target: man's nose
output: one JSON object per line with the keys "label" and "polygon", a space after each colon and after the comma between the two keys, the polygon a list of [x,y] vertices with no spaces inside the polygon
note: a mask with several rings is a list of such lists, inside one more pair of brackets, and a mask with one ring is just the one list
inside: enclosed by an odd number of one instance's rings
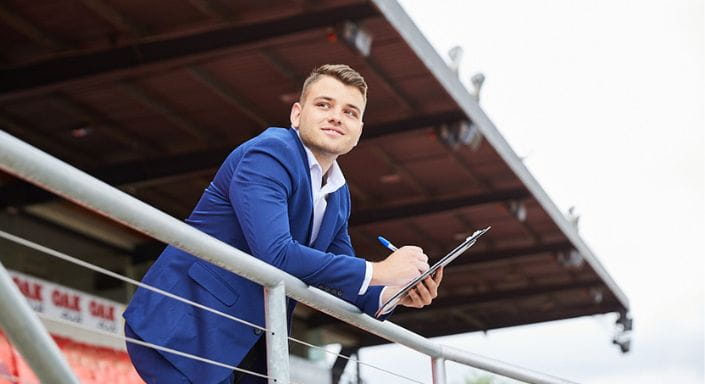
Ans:
{"label": "man's nose", "polygon": [[330,110],[329,120],[330,122],[335,124],[337,125],[341,123],[342,119],[342,111],[334,108]]}

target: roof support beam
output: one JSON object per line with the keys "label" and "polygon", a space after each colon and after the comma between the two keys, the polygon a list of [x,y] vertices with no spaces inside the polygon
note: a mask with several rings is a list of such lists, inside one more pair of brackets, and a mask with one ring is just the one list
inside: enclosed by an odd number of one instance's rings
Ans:
{"label": "roof support beam", "polygon": [[[233,148],[211,148],[200,152],[173,156],[157,159],[148,159],[109,166],[96,169],[88,172],[97,178],[111,185],[118,186],[132,185],[150,180],[165,178],[173,179],[174,175],[187,175],[218,166]],[[55,195],[42,189],[37,188],[30,184],[19,181],[0,189],[0,207],[31,205],[55,199]]]}
{"label": "roof support beam", "polygon": [[5,6],[0,3],[0,20],[3,20],[5,24],[23,35],[36,44],[51,50],[60,50],[66,48],[66,45],[36,27],[30,22],[14,13]]}
{"label": "roof support beam", "polygon": [[[64,144],[54,138],[41,133],[34,127],[23,121],[19,121],[16,117],[9,116],[5,111],[0,110],[0,129],[4,130],[11,134],[22,138],[37,147],[56,156],[62,156],[63,160],[75,164],[83,164],[91,158],[90,154],[76,147]],[[0,191],[0,198],[5,196]],[[22,181],[18,183],[31,185]]]}
{"label": "roof support beam", "polygon": [[128,33],[133,36],[139,37],[147,34],[147,28],[138,24],[124,16],[124,15],[102,0],[80,0],[84,5],[107,21],[117,29]]}
{"label": "roof support beam", "polygon": [[[622,311],[618,302],[604,302],[599,305],[585,305],[564,307],[548,312],[524,312],[516,316],[510,316],[494,317],[487,323],[492,325],[488,327],[481,327],[474,324],[456,321],[449,323],[441,320],[454,319],[445,312],[451,309],[444,309],[436,312],[434,318],[440,320],[433,322],[409,322],[402,324],[397,321],[396,317],[392,317],[393,321],[401,326],[428,337],[447,336],[453,334],[481,331],[486,331],[508,327],[581,317]],[[363,347],[389,343],[389,342],[372,334],[362,334],[360,338],[360,346]]]}
{"label": "roof support beam", "polygon": [[208,88],[222,99],[231,105],[235,106],[238,110],[250,118],[255,123],[262,127],[268,127],[269,121],[264,114],[243,96],[237,93],[235,90],[219,81],[212,73],[203,68],[194,66],[188,68],[189,74],[195,79]]}
{"label": "roof support beam", "polygon": [[160,114],[187,135],[197,140],[203,145],[210,143],[216,143],[220,141],[219,138],[214,137],[208,133],[208,130],[200,128],[195,122],[182,116],[178,110],[168,105],[156,96],[152,94],[142,87],[135,83],[121,82],[119,86],[127,95]]}
{"label": "roof support beam", "polygon": [[492,122],[465,87],[424,36],[398,2],[394,0],[371,0],[378,8],[390,24],[394,27],[454,100],[479,128],[483,136],[492,146],[499,155],[514,172],[531,193],[539,204],[567,237],[572,241],[578,251],[587,262],[604,281],[622,304],[626,312],[629,307],[629,301],[627,297],[580,236],[576,230],[566,219],[564,215],[546,193]]}
{"label": "roof support beam", "polygon": [[394,121],[382,124],[366,126],[363,130],[362,137],[363,140],[379,138],[391,134],[404,133],[415,130],[427,128],[432,128],[441,124],[455,122],[463,119],[467,119],[466,115],[458,110],[419,116],[414,116],[401,120]]}
{"label": "roof support beam", "polygon": [[201,60],[207,55],[213,55],[243,45],[259,42],[276,37],[330,26],[346,20],[362,19],[378,15],[374,6],[366,2],[364,3],[308,12],[292,16],[251,24],[232,26],[197,34],[156,41],[149,41],[102,51],[67,57],[61,57],[19,67],[0,70],[0,101],[45,92],[50,89],[60,87],[79,80],[90,79],[94,80],[101,76],[119,71],[133,70],[150,65],[179,60],[180,64],[189,64],[197,60]]}
{"label": "roof support beam", "polygon": [[[211,147],[195,152],[157,158],[134,161],[98,168],[85,171],[111,185],[118,186],[132,185],[161,179],[170,180],[179,177],[218,167],[229,153],[233,150],[233,146],[219,147]],[[0,207],[30,205],[56,199],[54,195],[25,182],[19,181],[0,188]],[[430,127],[456,117],[457,113],[451,112],[414,118],[386,124],[366,127],[365,131],[373,134],[362,135],[364,139]],[[16,133],[22,133],[19,137],[25,137],[24,132],[32,132],[28,129]],[[0,125],[11,122],[3,120],[0,115]],[[89,113],[91,119],[100,117]]]}
{"label": "roof support beam", "polygon": [[[582,289],[599,288],[604,286],[600,280],[596,279],[586,280],[588,281],[556,284],[549,284],[516,289],[490,292],[471,295],[453,295],[436,298],[427,310],[440,311],[450,310],[455,311],[460,311],[471,308],[475,306],[505,300],[520,300],[542,295],[553,294],[560,292]],[[418,317],[417,309],[403,307],[399,307],[395,312],[393,319],[397,323],[401,325],[406,321],[411,321]],[[307,321],[311,327],[324,326],[340,322],[336,319],[323,315],[317,315]],[[595,303],[595,308],[599,305]]]}
{"label": "roof support beam", "polygon": [[524,188],[499,191],[494,191],[478,195],[438,199],[416,203],[402,205],[390,208],[375,209],[375,208],[359,210],[352,213],[350,223],[351,226],[363,225],[382,221],[399,219],[433,213],[437,213],[475,205],[494,203],[500,203],[508,200],[524,198],[528,198],[530,195]]}
{"label": "roof support beam", "polygon": [[[583,289],[600,288],[605,285],[600,279],[591,279],[584,281],[553,284],[533,285],[527,288],[522,288],[506,290],[499,290],[477,294],[459,294],[446,296],[437,298],[433,301],[432,308],[438,309],[443,308],[451,308],[455,310],[460,310],[482,304],[490,303],[507,300],[518,301],[536,296],[547,295],[563,292]],[[405,315],[415,316],[413,310],[405,307],[396,310],[395,319],[401,322]]]}
{"label": "roof support beam", "polygon": [[67,110],[92,127],[100,131],[100,133],[111,139],[116,141],[140,154],[146,154],[160,148],[162,144],[151,141],[145,144],[131,134],[125,132],[121,126],[102,113],[66,94],[59,92],[54,94],[56,101],[63,109]]}
{"label": "roof support beam", "polygon": [[569,250],[573,248],[571,243],[566,241],[542,244],[525,247],[517,247],[497,249],[482,251],[472,251],[472,257],[464,257],[454,260],[450,268],[487,263],[519,258],[519,257],[530,256],[546,253],[565,251]]}
{"label": "roof support beam", "polygon": [[221,4],[211,0],[188,0],[189,3],[196,9],[204,15],[212,19],[224,21],[232,18],[229,11]]}

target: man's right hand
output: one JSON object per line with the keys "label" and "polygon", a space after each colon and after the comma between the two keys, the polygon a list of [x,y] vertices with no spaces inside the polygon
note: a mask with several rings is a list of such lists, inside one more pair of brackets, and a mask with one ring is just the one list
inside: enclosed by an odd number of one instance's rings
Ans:
{"label": "man's right hand", "polygon": [[414,246],[405,246],[390,254],[384,261],[373,263],[373,273],[370,285],[400,286],[407,283],[429,269],[428,258],[423,252],[421,248]]}

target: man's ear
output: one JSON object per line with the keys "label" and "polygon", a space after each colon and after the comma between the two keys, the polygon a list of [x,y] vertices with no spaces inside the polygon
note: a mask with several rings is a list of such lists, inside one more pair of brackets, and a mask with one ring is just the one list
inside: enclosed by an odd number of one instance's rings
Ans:
{"label": "man's ear", "polygon": [[292,127],[298,128],[299,127],[301,111],[302,110],[302,106],[299,102],[295,102],[292,106],[290,114],[290,120]]}

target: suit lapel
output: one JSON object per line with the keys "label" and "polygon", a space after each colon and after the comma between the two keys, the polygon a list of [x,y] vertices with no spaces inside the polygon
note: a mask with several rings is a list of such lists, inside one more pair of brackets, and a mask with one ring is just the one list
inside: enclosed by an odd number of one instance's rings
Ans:
{"label": "suit lapel", "polygon": [[312,186],[310,166],[303,144],[294,128],[289,128],[288,130],[297,146],[302,161],[304,176],[302,177],[306,182],[305,188],[307,192],[306,193],[308,204],[311,207],[310,214],[308,221],[308,227],[305,239],[302,240],[301,243],[307,245],[312,233],[313,219],[313,205]]}
{"label": "suit lapel", "polygon": [[340,209],[340,199],[342,188],[328,195],[326,210],[323,217],[318,235],[312,246],[313,248],[324,251],[328,248],[335,234],[336,222],[338,218]]}

